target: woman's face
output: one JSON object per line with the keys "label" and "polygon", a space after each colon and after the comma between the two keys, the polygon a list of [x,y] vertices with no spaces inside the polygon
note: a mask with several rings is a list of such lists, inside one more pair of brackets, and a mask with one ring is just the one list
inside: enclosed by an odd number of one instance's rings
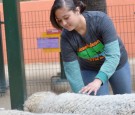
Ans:
{"label": "woman's face", "polygon": [[76,11],[68,10],[68,8],[64,7],[63,8],[57,9],[55,13],[57,23],[62,27],[68,30],[68,31],[72,31],[72,30],[76,29],[79,23],[79,11]]}

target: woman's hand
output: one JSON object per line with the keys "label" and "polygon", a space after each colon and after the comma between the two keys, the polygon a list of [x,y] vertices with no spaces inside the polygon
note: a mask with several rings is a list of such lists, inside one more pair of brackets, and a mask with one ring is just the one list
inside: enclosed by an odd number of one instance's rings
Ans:
{"label": "woman's hand", "polygon": [[96,95],[98,90],[99,90],[100,87],[102,83],[103,82],[99,79],[95,79],[94,81],[90,83],[86,86],[82,88],[79,92],[85,94],[86,92],[89,96],[91,92],[94,92],[94,95]]}

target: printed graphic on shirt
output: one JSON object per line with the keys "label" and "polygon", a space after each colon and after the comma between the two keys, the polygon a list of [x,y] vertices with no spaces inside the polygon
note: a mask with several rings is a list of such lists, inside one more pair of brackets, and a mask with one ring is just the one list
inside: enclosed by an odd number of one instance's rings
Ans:
{"label": "printed graphic on shirt", "polygon": [[104,45],[98,40],[94,41],[96,42],[90,43],[88,46],[88,44],[85,46],[78,49],[77,55],[82,58],[87,59],[91,61],[95,61],[100,60],[104,58],[104,56],[97,56],[100,54],[104,51]]}

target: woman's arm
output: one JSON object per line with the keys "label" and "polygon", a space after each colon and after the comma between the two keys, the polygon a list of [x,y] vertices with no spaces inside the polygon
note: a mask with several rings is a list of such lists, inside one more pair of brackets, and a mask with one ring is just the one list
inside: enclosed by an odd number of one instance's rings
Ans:
{"label": "woman's arm", "polygon": [[74,60],[76,61],[68,62],[63,62],[65,73],[68,81],[69,81],[71,88],[73,92],[78,93],[82,88],[83,86],[84,88],[84,85],[81,73],[80,68],[78,61],[79,60]]}
{"label": "woman's arm", "polygon": [[84,85],[81,73],[80,66],[77,59],[78,59],[75,51],[75,47],[70,45],[72,44],[68,42],[72,42],[69,40],[72,39],[72,36],[68,36],[68,39],[67,36],[63,31],[62,35],[61,40],[61,51],[63,63],[64,69],[66,76],[66,77],[70,84],[71,88],[73,92],[78,93],[81,88],[85,86]]}
{"label": "woman's arm", "polygon": [[98,74],[97,74],[96,78],[100,79],[102,82],[103,83],[105,83],[112,75],[115,71],[119,63],[120,59],[120,50],[118,40],[116,40],[110,43],[106,44],[104,49],[105,51],[104,50],[105,54],[105,61],[101,67]]}
{"label": "woman's arm", "polygon": [[104,46],[105,61],[101,67],[98,74],[97,74],[96,78],[99,78],[103,83],[109,79],[115,71],[119,63],[120,59],[120,50],[118,38],[118,35],[115,28],[113,23],[110,17],[106,15],[105,15],[100,22],[97,30],[98,30],[99,33],[102,38],[102,41],[105,47]]}
{"label": "woman's arm", "polygon": [[120,59],[120,49],[118,40],[118,36],[113,23],[111,19],[106,15],[100,20],[101,21],[96,24],[98,24],[97,28],[97,32],[98,32],[102,39],[102,41],[105,47],[104,48],[105,60],[98,73],[95,77],[95,80],[87,85],[88,86],[83,87],[81,90],[82,93],[86,93],[87,92],[89,94],[92,92],[94,92],[95,96],[96,94],[99,89],[101,85],[102,84],[106,82],[112,75],[115,71],[119,63]]}

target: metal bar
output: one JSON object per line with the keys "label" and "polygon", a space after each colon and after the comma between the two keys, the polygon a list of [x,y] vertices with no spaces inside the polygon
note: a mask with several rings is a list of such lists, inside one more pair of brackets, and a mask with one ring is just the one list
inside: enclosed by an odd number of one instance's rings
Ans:
{"label": "metal bar", "polygon": [[60,54],[60,61],[61,73],[61,79],[66,79],[66,77],[63,64],[61,53]]}
{"label": "metal bar", "polygon": [[2,37],[1,23],[2,25],[1,20],[0,18],[0,94],[7,92],[6,91],[6,81],[5,74],[4,61],[4,56],[3,58],[4,54],[3,56],[3,50]]}
{"label": "metal bar", "polygon": [[21,28],[20,11],[20,4],[18,0],[3,0],[4,19],[5,24],[6,40],[7,51],[8,65],[9,79],[10,89],[11,107],[13,109],[17,109],[21,110],[23,109],[23,105],[26,98],[26,88],[25,81],[26,83],[25,76],[24,62],[23,49],[22,41]]}

